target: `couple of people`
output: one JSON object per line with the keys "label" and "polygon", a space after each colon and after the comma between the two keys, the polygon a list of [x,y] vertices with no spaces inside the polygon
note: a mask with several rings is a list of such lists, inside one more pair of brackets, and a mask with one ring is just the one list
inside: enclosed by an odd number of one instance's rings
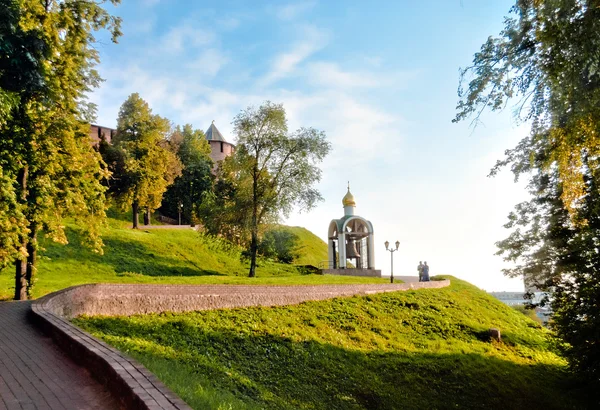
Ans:
{"label": "couple of people", "polygon": [[419,281],[421,282],[430,281],[429,272],[429,265],[428,267],[426,260],[423,264],[420,260],[418,267]]}

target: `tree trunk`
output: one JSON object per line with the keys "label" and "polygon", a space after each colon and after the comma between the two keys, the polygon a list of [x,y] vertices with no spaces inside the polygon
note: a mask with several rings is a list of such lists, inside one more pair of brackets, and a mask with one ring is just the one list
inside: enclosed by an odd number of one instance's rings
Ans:
{"label": "tree trunk", "polygon": [[133,229],[138,229],[139,227],[139,205],[137,201],[134,201],[132,205],[132,213],[133,225]]}
{"label": "tree trunk", "polygon": [[37,224],[33,223],[29,235],[29,240],[27,244],[27,254],[28,252],[27,261],[26,272],[27,294],[30,298],[33,285],[33,279],[36,272],[37,252],[37,235],[38,231]]}
{"label": "tree trunk", "polygon": [[[15,263],[16,272],[15,283],[15,293],[14,300],[27,300],[27,278],[26,280],[27,272],[27,262],[24,260],[17,260]],[[26,248],[26,240],[24,240],[22,246]]]}
{"label": "tree trunk", "polygon": [[251,241],[251,263],[250,268],[249,277],[255,277],[256,275],[256,261],[257,251],[258,239],[257,230],[253,226],[252,230]]}
{"label": "tree trunk", "polygon": [[150,225],[151,219],[150,211],[147,207],[144,212],[144,225]]}
{"label": "tree trunk", "polygon": [[258,171],[256,163],[255,163],[253,171],[253,209],[251,225],[251,262],[249,274],[249,277],[256,277],[256,258],[258,242],[258,194],[257,189],[258,175]]}
{"label": "tree trunk", "polygon": [[[15,291],[14,300],[27,300],[27,260],[20,259],[15,262]],[[19,173],[18,178],[18,182],[20,190],[20,199],[23,204],[27,201],[27,190],[28,168],[26,165]],[[28,247],[28,236],[23,236],[20,250],[27,251]]]}

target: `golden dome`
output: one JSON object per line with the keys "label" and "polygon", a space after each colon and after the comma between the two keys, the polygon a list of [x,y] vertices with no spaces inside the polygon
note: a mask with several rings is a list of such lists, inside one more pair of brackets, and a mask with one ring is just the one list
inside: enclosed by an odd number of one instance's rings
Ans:
{"label": "golden dome", "polygon": [[355,207],[356,205],[355,199],[353,195],[351,193],[349,188],[348,186],[348,191],[344,197],[343,198],[342,202],[344,207],[348,206],[352,206]]}

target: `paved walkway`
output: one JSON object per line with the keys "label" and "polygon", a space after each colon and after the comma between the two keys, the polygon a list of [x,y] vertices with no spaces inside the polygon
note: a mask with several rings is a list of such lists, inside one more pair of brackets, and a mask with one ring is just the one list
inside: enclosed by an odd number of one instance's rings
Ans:
{"label": "paved walkway", "polygon": [[405,283],[412,283],[419,282],[419,277],[417,276],[395,276],[395,279],[397,279],[401,280]]}
{"label": "paved walkway", "polygon": [[50,338],[46,337],[28,322],[27,318],[30,302],[0,302],[0,410],[59,409],[98,409],[107,410],[120,408],[112,396],[83,369],[62,353]]}

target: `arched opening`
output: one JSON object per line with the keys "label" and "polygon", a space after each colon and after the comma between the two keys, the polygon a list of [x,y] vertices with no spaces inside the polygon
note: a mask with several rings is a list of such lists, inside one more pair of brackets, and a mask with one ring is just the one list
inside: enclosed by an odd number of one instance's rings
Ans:
{"label": "arched opening", "polygon": [[354,217],[347,220],[344,225],[343,230],[345,239],[346,253],[346,260],[357,269],[368,269],[372,268],[370,265],[370,254],[372,251],[369,245],[369,238],[372,234],[372,227],[370,223],[361,217]]}

